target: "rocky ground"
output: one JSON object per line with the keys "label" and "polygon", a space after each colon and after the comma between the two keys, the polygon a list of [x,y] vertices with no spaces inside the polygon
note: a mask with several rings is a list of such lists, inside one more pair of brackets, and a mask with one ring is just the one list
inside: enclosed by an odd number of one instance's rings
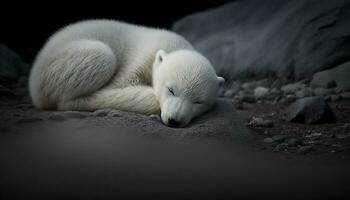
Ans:
{"label": "rocky ground", "polygon": [[350,187],[349,161],[350,151],[350,95],[344,86],[347,81],[334,81],[325,75],[312,80],[296,81],[273,79],[235,81],[224,86],[220,91],[216,105],[208,112],[194,120],[187,128],[170,128],[162,124],[157,115],[148,116],[110,109],[87,112],[68,111],[64,112],[38,110],[31,104],[27,87],[28,65],[22,63],[19,57],[1,45],[0,64],[0,166],[0,198],[5,199],[52,199],[52,197],[102,198],[131,197],[156,197],[163,199],[170,196],[176,199],[184,197],[194,199],[207,199],[252,197],[257,198],[265,197],[270,199],[282,197],[316,199],[324,198],[339,199],[348,199]]}
{"label": "rocky ground", "polygon": [[[251,143],[257,149],[286,155],[290,157],[301,155],[327,155],[335,158],[348,159],[350,155],[350,101],[348,92],[338,93],[333,89],[311,88],[306,80],[294,83],[283,85],[281,80],[264,79],[256,81],[236,82],[226,86],[219,92],[221,97],[228,104],[224,104],[216,111],[224,114],[210,114],[196,120],[189,127],[177,130],[164,126],[157,115],[146,116],[114,110],[99,110],[95,112],[59,112],[38,110],[31,104],[27,88],[27,79],[23,76],[19,81],[1,87],[0,114],[2,132],[11,131],[13,127],[36,123],[63,123],[69,120],[82,120],[94,123],[98,126],[110,126],[121,125],[127,127],[140,126],[145,134],[160,137],[164,136],[192,138],[205,135],[206,137],[219,138],[230,137],[230,131],[236,133],[245,131],[241,125],[241,121],[251,131],[249,135]],[[228,125],[232,120],[236,122],[232,129],[239,127],[240,131],[227,130]],[[229,104],[236,106],[237,113],[232,109],[228,108]],[[244,136],[238,136],[238,140],[243,140]],[[306,99],[310,102],[301,102]]]}
{"label": "rocky ground", "polygon": [[[246,0],[242,1],[233,1],[218,7],[186,16],[173,24],[173,30],[188,39],[199,52],[203,53],[214,65],[217,73],[229,80],[239,80],[226,85],[226,89],[221,91],[221,96],[231,99],[246,123],[257,135],[259,148],[270,151],[293,155],[300,154],[321,154],[336,157],[347,157],[349,144],[349,115],[350,81],[348,77],[350,73],[349,50],[349,29],[344,29],[350,22],[348,7],[349,2],[345,0],[333,1],[322,0],[270,1]],[[260,80],[264,77],[281,77],[280,81],[273,78]]]}
{"label": "rocky ground", "polygon": [[[269,83],[274,82],[269,80],[239,83],[228,86],[221,92],[223,96],[212,110],[192,122],[189,127],[176,129],[164,126],[155,115],[147,116],[109,109],[92,112],[59,112],[38,110],[31,104],[26,87],[26,78],[22,78],[16,83],[8,84],[2,87],[0,103],[0,160],[1,164],[0,169],[0,197],[15,199],[66,197],[85,198],[121,198],[167,197],[195,199],[228,199],[244,197],[254,198],[267,197],[274,199],[285,195],[287,199],[318,199],[322,198],[345,199],[349,197],[349,181],[350,103],[345,94],[339,94],[337,98],[327,95],[314,98],[291,107],[298,99],[297,94],[306,90],[315,91],[305,85],[296,91],[285,93],[280,91],[276,92]],[[321,110],[309,110],[311,106]]]}
{"label": "rocky ground", "polygon": [[241,118],[243,118],[247,126],[256,133],[258,143],[257,144],[258,148],[264,150],[282,153],[292,156],[296,154],[325,154],[336,157],[345,159],[349,159],[350,129],[350,92],[339,92],[334,88],[324,88],[310,87],[310,81],[304,80],[298,82],[288,83],[280,80],[266,79],[261,80],[244,82],[238,81],[226,86],[221,92],[221,96],[232,99],[231,101],[235,106]]}

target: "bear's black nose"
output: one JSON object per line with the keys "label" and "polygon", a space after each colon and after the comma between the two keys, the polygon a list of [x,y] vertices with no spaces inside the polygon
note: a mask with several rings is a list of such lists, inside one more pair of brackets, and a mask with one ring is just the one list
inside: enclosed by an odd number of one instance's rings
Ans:
{"label": "bear's black nose", "polygon": [[174,119],[170,118],[168,121],[168,124],[172,127],[178,127],[180,124],[180,122]]}

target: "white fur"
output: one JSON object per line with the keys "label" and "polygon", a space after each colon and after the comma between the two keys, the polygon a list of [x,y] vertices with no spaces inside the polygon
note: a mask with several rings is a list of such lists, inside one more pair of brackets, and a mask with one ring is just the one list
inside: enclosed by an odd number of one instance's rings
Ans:
{"label": "white fur", "polygon": [[225,80],[221,77],[217,77],[215,72],[209,61],[204,57],[198,53],[192,50],[180,50],[167,54],[161,49],[157,54],[153,69],[153,87],[154,89],[161,108],[161,117],[163,122],[169,125],[169,118],[178,121],[180,127],[186,125],[195,117],[209,109],[213,104],[215,100],[219,85]]}
{"label": "white fur", "polygon": [[[167,124],[170,117],[175,117],[181,121],[181,126],[186,125],[191,119],[209,108],[213,102],[215,97],[214,92],[217,88],[220,81],[216,76],[215,72],[210,63],[205,58],[195,51],[191,45],[179,35],[169,31],[144,27],[111,20],[89,20],[70,25],[55,33],[47,42],[39,53],[33,65],[29,81],[30,94],[33,102],[38,108],[60,110],[87,110],[91,111],[102,108],[111,108],[147,114],[162,113],[162,121]],[[165,97],[164,87],[170,83],[179,90],[183,90],[179,99]],[[189,101],[199,97],[203,98],[209,103],[202,106],[194,105]]]}

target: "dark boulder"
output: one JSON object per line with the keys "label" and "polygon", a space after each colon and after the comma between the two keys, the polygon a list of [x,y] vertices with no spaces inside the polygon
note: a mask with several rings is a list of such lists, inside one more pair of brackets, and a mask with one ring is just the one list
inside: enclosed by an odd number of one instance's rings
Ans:
{"label": "dark boulder", "polygon": [[29,67],[27,64],[23,63],[20,57],[13,51],[6,46],[4,44],[0,43],[0,81],[4,82],[5,81],[6,82],[11,81],[9,82],[16,81],[21,76],[23,76],[28,75],[29,71]]}
{"label": "dark boulder", "polygon": [[350,81],[349,77],[350,73],[350,61],[347,62],[337,67],[327,70],[319,72],[315,74],[314,75],[312,80],[310,84],[312,88],[313,87],[316,87],[329,88],[331,84],[331,86],[336,87],[336,91],[340,92],[343,91],[349,91],[350,89]]}
{"label": "dark boulder", "polygon": [[287,110],[286,115],[286,120],[288,121],[301,123],[312,124],[324,123],[333,122],[336,120],[334,115],[331,109],[325,100],[321,97],[307,97],[298,100],[291,105],[290,106]]}
{"label": "dark boulder", "polygon": [[293,76],[297,78],[311,77],[316,72],[334,67],[349,60],[350,56],[350,5],[349,0],[339,0],[335,1],[323,0],[237,0],[214,9],[190,15],[176,22],[173,26],[173,30],[181,34],[187,39],[212,62],[219,74],[223,75],[227,78],[240,78],[244,76],[254,75],[265,76],[273,74],[283,77]]}

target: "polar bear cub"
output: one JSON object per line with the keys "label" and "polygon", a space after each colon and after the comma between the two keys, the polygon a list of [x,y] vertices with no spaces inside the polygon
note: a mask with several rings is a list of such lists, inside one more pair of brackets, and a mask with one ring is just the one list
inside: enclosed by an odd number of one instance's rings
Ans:
{"label": "polar bear cub", "polygon": [[29,85],[30,95],[34,105],[39,108],[54,110],[69,110],[92,111],[104,108],[110,108],[146,114],[161,114],[162,123],[174,127],[182,127],[186,125],[195,117],[209,109],[214,103],[219,85],[223,83],[224,79],[217,76],[210,62],[193,48],[184,38],[170,31],[139,26],[112,20],[89,20],[66,26],[50,37],[35,59],[29,78]]}

